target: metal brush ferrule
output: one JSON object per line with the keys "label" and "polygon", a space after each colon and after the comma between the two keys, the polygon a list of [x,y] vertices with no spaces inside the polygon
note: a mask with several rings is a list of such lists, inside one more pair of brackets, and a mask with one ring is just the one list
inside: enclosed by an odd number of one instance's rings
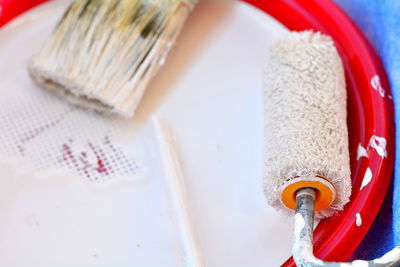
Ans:
{"label": "metal brush ferrule", "polygon": [[293,257],[298,267],[367,267],[390,267],[400,266],[400,246],[396,247],[392,250],[381,257],[371,261],[357,260],[350,262],[338,263],[340,262],[326,262],[319,259],[314,256],[312,243],[313,239],[314,213],[315,191],[311,188],[304,188],[297,191],[296,196],[296,209],[294,233]]}

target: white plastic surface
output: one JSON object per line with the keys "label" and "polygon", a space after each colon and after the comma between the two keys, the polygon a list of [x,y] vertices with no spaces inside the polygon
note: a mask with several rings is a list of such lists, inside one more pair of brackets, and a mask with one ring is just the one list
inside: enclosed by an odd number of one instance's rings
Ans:
{"label": "white plastic surface", "polygon": [[183,262],[185,267],[204,267],[204,260],[202,251],[197,234],[196,226],[192,217],[185,183],[186,179],[183,173],[178,152],[177,151],[173,134],[167,123],[158,119],[157,117],[153,117],[153,123],[159,149],[159,153],[161,158],[163,173],[167,190],[169,194],[170,207],[174,214],[173,219],[175,226],[179,233],[180,244],[182,253]]}
{"label": "white plastic surface", "polygon": [[[145,94],[135,119],[128,121],[106,118],[74,108],[33,85],[26,71],[27,61],[39,48],[69,1],[56,1],[45,4],[25,14],[0,30],[0,266],[14,267],[113,266],[168,267],[183,265],[178,235],[173,222],[151,130],[151,114],[167,120],[174,131],[186,181],[189,201],[207,267],[239,267],[278,266],[290,255],[293,219],[277,213],[266,205],[261,187],[262,152],[262,74],[269,45],[287,31],[270,17],[240,2],[205,0],[200,2],[189,19],[168,61]],[[108,163],[104,166],[98,164],[98,158],[89,144],[101,149]],[[79,157],[86,151],[90,166],[85,169]],[[74,155],[75,163],[70,157]]]}

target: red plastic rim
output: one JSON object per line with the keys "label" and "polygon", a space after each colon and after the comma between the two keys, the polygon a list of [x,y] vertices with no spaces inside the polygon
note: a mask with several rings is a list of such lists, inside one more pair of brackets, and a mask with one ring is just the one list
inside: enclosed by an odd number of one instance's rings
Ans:
{"label": "red plastic rim", "polygon": [[[359,244],[367,232],[375,218],[381,206],[392,176],[394,157],[394,112],[388,84],[385,73],[377,56],[358,28],[354,24],[335,4],[328,0],[323,1],[311,0],[276,0],[272,1],[258,0],[243,0],[271,15],[292,30],[314,29],[332,36],[341,55],[345,68],[348,87],[348,123],[350,135],[350,147],[353,189],[351,201],[342,212],[332,218],[322,221],[317,228],[314,235],[314,251],[317,257],[331,261],[345,261]],[[18,15],[47,0],[0,0],[0,27]],[[385,138],[386,142],[387,157],[381,157],[374,148],[369,149],[369,156],[357,159],[357,149],[359,144],[366,148],[372,136]],[[371,182],[360,191],[360,187],[365,174],[369,167],[373,176]],[[360,214],[362,218],[362,225],[356,226],[356,214]],[[291,258],[282,266],[296,266]]]}

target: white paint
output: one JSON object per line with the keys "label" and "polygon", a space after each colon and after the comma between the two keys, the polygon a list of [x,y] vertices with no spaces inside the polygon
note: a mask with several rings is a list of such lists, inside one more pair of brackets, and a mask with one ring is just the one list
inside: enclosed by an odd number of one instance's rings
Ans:
{"label": "white paint", "polygon": [[370,183],[372,179],[372,172],[370,168],[368,167],[366,170],[360,189],[360,191]]}
{"label": "white paint", "polygon": [[381,97],[385,97],[385,89],[381,86],[380,77],[378,75],[374,75],[371,79],[371,85],[375,91],[378,91]]}
{"label": "white paint", "polygon": [[365,148],[360,144],[359,143],[357,150],[357,159],[358,161],[361,157],[365,157],[368,158],[368,153],[366,148]]}
{"label": "white paint", "polygon": [[[300,234],[303,229],[305,225],[305,221],[303,217],[300,213],[296,213],[295,218],[294,240],[293,249],[293,257],[298,266],[311,266],[318,267],[331,266],[350,267],[354,267],[383,266],[394,266],[393,264],[397,263],[396,266],[400,261],[400,246],[396,247],[381,257],[374,260],[369,261],[361,260],[356,260],[352,262],[326,262],[319,259],[314,256],[312,243],[310,238],[305,237],[300,240]],[[359,228],[362,224],[362,219],[360,213],[356,213],[356,224]]]}
{"label": "white paint", "polygon": [[387,156],[387,152],[386,148],[387,142],[385,138],[374,135],[372,136],[371,137],[368,146],[371,148],[375,149],[378,154],[383,158],[386,158]]}
{"label": "white paint", "polygon": [[300,234],[303,229],[305,225],[305,221],[301,213],[296,213],[295,216],[295,228],[294,226],[295,231],[294,234],[296,238],[300,236]]}
{"label": "white paint", "polygon": [[400,246],[398,246],[396,247],[381,257],[372,261],[376,264],[382,264],[382,266],[389,266],[389,264],[400,261]]}
{"label": "white paint", "polygon": [[356,260],[351,263],[350,264],[348,263],[343,264],[343,266],[361,267],[366,267],[370,266],[368,262],[364,260]]}
{"label": "white paint", "polygon": [[[293,257],[298,266],[311,266],[318,267],[331,266],[350,267],[354,267],[383,266],[394,266],[393,264],[400,262],[400,246],[396,247],[381,257],[374,260],[369,261],[361,260],[356,260],[352,262],[326,262],[321,260],[317,258],[313,255],[313,248],[312,243],[310,238],[307,239],[307,237],[300,239],[300,234],[303,229],[305,225],[305,221],[303,217],[300,213],[296,213],[295,216],[294,242],[293,247]],[[356,213],[356,224],[359,228],[362,224],[362,219],[360,213]]]}
{"label": "white paint", "polygon": [[293,252],[293,257],[296,263],[302,262],[306,262],[310,264],[310,266],[323,266],[324,262],[313,255],[313,247],[311,239],[306,237],[300,239],[300,232],[304,229],[305,225],[305,221],[301,213],[295,213],[295,217],[294,240],[292,252]]}
{"label": "white paint", "polygon": [[306,241],[308,240],[300,239],[300,237],[301,233],[305,226],[305,221],[301,213],[296,213],[294,217],[295,217],[294,226],[294,235],[293,246],[292,250],[294,259],[297,260],[297,258],[302,257],[306,248],[309,247],[309,242]]}
{"label": "white paint", "polygon": [[361,213],[356,213],[356,226],[360,227],[362,224],[362,218],[360,214]]}
{"label": "white paint", "polygon": [[369,141],[367,146],[365,148],[360,142],[357,149],[357,160],[358,160],[363,157],[369,158],[369,150],[374,149],[382,158],[386,158],[387,156],[387,148],[386,150],[387,143],[386,139],[384,137],[380,137],[375,135],[372,135]]}

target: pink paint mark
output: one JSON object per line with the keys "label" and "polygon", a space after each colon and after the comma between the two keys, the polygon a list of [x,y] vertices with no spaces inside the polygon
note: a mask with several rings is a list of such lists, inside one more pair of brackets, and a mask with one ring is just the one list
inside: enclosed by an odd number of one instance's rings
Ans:
{"label": "pink paint mark", "polygon": [[72,163],[73,166],[77,169],[79,169],[79,165],[76,159],[76,158],[73,153],[70,146],[68,144],[64,144],[62,145],[63,157],[64,161],[68,161]]}
{"label": "pink paint mark", "polygon": [[82,170],[87,177],[90,177],[90,175],[89,171],[91,167],[91,165],[87,159],[86,160],[87,154],[84,152],[82,152],[80,157],[79,158],[81,162],[83,165],[83,166]]}
{"label": "pink paint mark", "polygon": [[107,171],[107,170],[102,160],[100,159],[99,158],[97,162],[98,166],[97,171],[100,173],[106,173]]}
{"label": "pink paint mark", "polygon": [[[104,162],[106,159],[105,155],[101,148],[97,149],[93,144],[89,142],[88,145],[96,157],[97,159],[97,166],[96,171],[99,173],[103,173],[108,174],[108,171],[105,165],[105,162]],[[102,158],[103,156],[103,160]]]}
{"label": "pink paint mark", "polygon": [[102,178],[116,174],[121,174],[136,173],[139,168],[136,162],[125,154],[122,150],[115,147],[108,136],[105,136],[101,143],[87,142],[83,144],[74,144],[74,140],[70,139],[62,145],[62,157],[60,162],[64,162],[69,167],[76,170],[81,174],[92,180],[98,180]]}

